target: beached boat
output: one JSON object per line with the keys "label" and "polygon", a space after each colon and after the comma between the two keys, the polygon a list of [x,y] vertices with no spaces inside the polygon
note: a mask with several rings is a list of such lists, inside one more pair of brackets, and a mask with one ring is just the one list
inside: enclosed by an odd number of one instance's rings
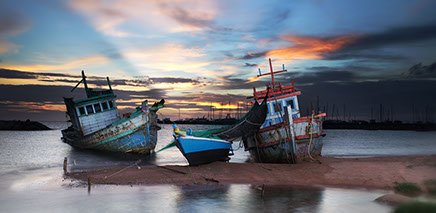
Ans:
{"label": "beached boat", "polygon": [[187,132],[182,131],[174,124],[173,124],[175,141],[176,145],[188,161],[190,165],[197,165],[204,164],[216,161],[226,161],[230,160],[229,156],[233,154],[232,149],[232,141],[237,139],[244,138],[254,135],[259,129],[265,120],[267,112],[267,103],[265,98],[264,101],[260,104],[256,102],[245,116],[239,120],[237,124],[220,128],[206,130],[193,132],[190,130]]}
{"label": "beached boat", "polygon": [[66,129],[62,130],[62,140],[66,143],[78,148],[99,150],[103,151],[121,153],[146,154],[153,152],[157,141],[157,132],[160,128],[157,124],[157,118],[156,111],[163,107],[164,101],[163,99],[149,108],[147,99],[129,115],[125,117],[121,117],[117,109],[116,100],[116,96],[113,92],[109,79],[106,79],[110,90],[97,90],[88,88],[86,77],[82,70],[82,80],[74,87],[72,91],[83,81],[87,98],[79,100],[75,100],[72,98],[64,98],[68,116],[72,125]]}
{"label": "beached boat", "polygon": [[267,99],[268,113],[265,121],[260,128],[257,134],[243,138],[245,149],[250,152],[251,157],[257,162],[276,163],[295,163],[302,160],[313,159],[321,154],[322,144],[321,136],[325,136],[322,126],[323,119],[326,115],[325,113],[315,112],[308,116],[301,116],[298,98],[301,92],[297,91],[293,80],[290,86],[285,86],[280,83],[274,82],[274,74],[282,73],[287,71],[283,65],[283,70],[277,71],[273,71],[271,59],[269,59],[270,72],[262,74],[259,68],[259,76],[271,75],[271,82],[265,90],[257,91],[253,88],[253,98],[255,102],[262,99]]}
{"label": "beached boat", "polygon": [[226,161],[230,160],[229,153],[232,147],[232,143],[228,141],[219,139],[205,138],[201,137],[197,137],[190,135],[184,135],[176,132],[176,145],[188,161],[190,165],[194,166],[209,163],[216,161]]}

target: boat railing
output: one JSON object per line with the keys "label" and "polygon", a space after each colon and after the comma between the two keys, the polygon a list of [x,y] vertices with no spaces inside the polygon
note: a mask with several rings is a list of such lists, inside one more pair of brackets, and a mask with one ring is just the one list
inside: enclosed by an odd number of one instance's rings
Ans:
{"label": "boat railing", "polygon": [[282,83],[278,83],[280,84],[274,86],[274,87],[271,86],[267,87],[267,89],[259,91],[258,90],[257,92],[255,87],[253,87],[253,95],[255,99],[257,99],[264,98],[268,93],[268,97],[272,97],[282,95],[291,93],[296,92],[296,89],[294,84],[293,81],[291,86],[283,86]]}

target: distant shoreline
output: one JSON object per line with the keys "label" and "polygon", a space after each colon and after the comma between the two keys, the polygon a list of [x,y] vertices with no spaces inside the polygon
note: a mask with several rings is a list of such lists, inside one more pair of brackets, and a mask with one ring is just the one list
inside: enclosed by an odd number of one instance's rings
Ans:
{"label": "distant shoreline", "polygon": [[[413,123],[404,123],[400,121],[389,121],[381,122],[358,120],[353,121],[331,120],[327,120],[323,122],[323,129],[345,129],[368,130],[395,130],[402,131],[400,130],[421,131],[436,131],[436,123],[425,123],[421,122]],[[236,119],[218,119],[214,120],[202,119],[188,119],[184,120],[178,120],[174,121],[166,120],[159,120],[158,122],[161,124],[170,124],[174,123],[178,124],[197,125],[232,125],[237,123],[239,121]]]}
{"label": "distant shoreline", "polygon": [[143,165],[126,168],[118,167],[85,171],[67,173],[66,177],[86,182],[89,178],[93,184],[140,185],[149,185],[170,184],[181,185],[218,183],[223,184],[251,184],[315,186],[313,185],[343,187],[356,187],[386,189],[392,189],[397,182],[412,182],[422,185],[425,180],[436,179],[436,155],[427,156],[383,157],[361,158],[335,158],[327,157],[319,158],[320,162],[304,162],[297,164],[232,163],[218,162],[194,167],[184,166],[167,166]]}
{"label": "distant shoreline", "polygon": [[29,119],[25,121],[17,120],[0,120],[0,130],[4,130],[21,131],[33,131],[48,130],[52,130],[52,129],[41,123],[37,121],[30,121]]}

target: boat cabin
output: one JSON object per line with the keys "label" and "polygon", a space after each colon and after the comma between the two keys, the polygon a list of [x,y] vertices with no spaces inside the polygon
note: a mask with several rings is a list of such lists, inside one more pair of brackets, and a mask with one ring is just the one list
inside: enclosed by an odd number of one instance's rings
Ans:
{"label": "boat cabin", "polygon": [[295,85],[293,80],[290,86],[283,86],[282,83],[278,83],[278,84],[274,82],[274,74],[288,71],[283,66],[283,70],[278,71],[274,72],[272,68],[271,59],[269,59],[270,67],[270,72],[262,74],[259,68],[259,73],[258,77],[266,75],[271,75],[272,81],[265,90],[256,91],[256,87],[253,87],[253,98],[256,100],[260,100],[264,99],[266,95],[268,95],[267,102],[268,109],[268,113],[265,121],[261,128],[263,128],[281,123],[284,121],[285,116],[288,106],[290,106],[293,119],[300,118],[300,113],[298,99],[298,95],[301,95],[301,92],[296,90]]}
{"label": "boat cabin", "polygon": [[114,94],[110,84],[109,78],[107,78],[109,89],[107,90],[97,90],[89,88],[86,81],[86,77],[83,70],[82,72],[82,80],[74,87],[72,91],[82,82],[84,83],[87,98],[78,100],[74,100],[73,98],[63,98],[66,105],[68,115],[72,124],[73,128],[80,131],[85,136],[95,132],[104,128],[121,118],[117,110],[116,103],[116,95]]}

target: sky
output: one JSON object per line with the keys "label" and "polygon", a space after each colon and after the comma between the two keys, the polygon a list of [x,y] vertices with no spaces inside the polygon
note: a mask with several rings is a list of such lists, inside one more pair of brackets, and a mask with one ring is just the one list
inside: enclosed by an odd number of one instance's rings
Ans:
{"label": "sky", "polygon": [[123,112],[131,111],[145,99],[151,102],[165,98],[167,107],[159,111],[159,117],[182,118],[207,116],[211,105],[224,116],[227,112],[235,113],[238,105],[245,108],[254,87],[264,89],[270,77],[256,78],[258,67],[263,72],[268,72],[268,58],[272,58],[274,70],[280,70],[284,64],[288,72],[276,76],[276,81],[289,85],[294,78],[297,88],[303,92],[299,99],[303,115],[317,106],[332,118],[361,119],[379,118],[381,104],[384,119],[411,121],[436,121],[436,16],[434,12],[436,1],[422,0],[372,0],[358,1],[336,0],[290,1],[220,0],[147,0],[37,0],[33,1],[15,0],[0,1],[0,119],[26,119],[46,121],[66,121],[63,97],[84,97],[84,88],[69,92],[80,79],[80,71],[84,69],[91,87],[106,88],[105,76],[109,76],[118,99],[118,108]]}

